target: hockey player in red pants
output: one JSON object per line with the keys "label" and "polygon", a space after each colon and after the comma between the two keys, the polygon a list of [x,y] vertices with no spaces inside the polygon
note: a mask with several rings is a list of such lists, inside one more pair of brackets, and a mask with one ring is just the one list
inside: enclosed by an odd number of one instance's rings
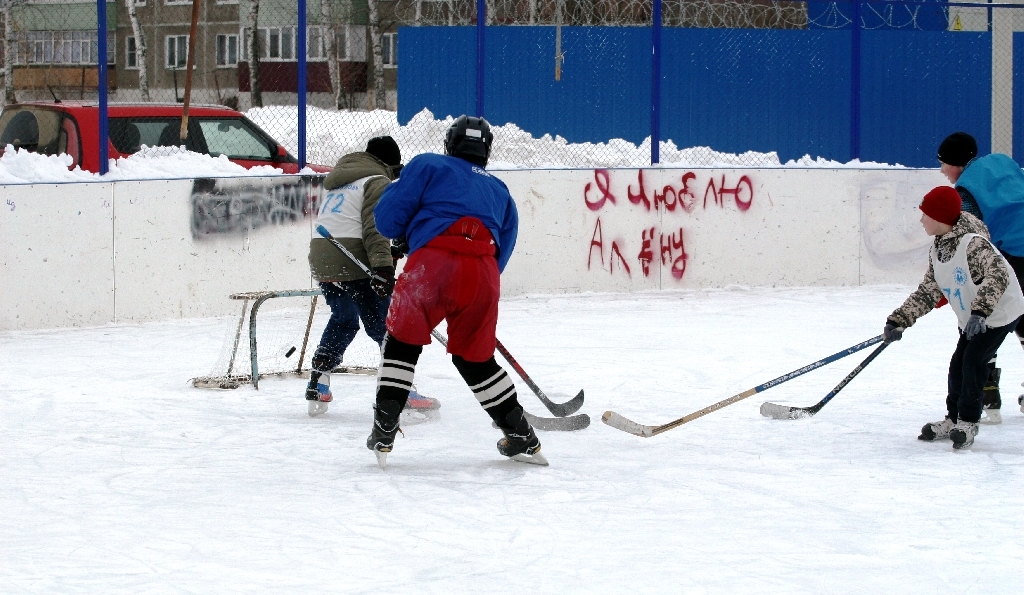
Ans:
{"label": "hockey player in red pants", "polygon": [[495,360],[497,311],[500,288],[499,276],[514,250],[518,227],[516,206],[505,184],[485,171],[494,138],[485,119],[462,115],[446,131],[445,156],[422,153],[404,167],[401,178],[387,187],[374,211],[377,228],[386,237],[406,239],[410,252],[403,274],[397,280],[388,313],[381,365],[378,375],[374,421],[366,447],[374,451],[382,468],[399,430],[399,417],[413,382],[416,365],[423,346],[431,343],[431,331],[444,319],[448,324],[448,350],[455,366],[480,403],[504,434],[497,446],[500,454],[521,461],[546,465],[539,440],[520,407],[513,382]]}

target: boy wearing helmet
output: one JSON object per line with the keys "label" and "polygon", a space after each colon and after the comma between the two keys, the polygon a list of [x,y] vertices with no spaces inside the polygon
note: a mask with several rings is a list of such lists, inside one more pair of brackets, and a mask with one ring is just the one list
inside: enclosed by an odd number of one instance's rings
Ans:
{"label": "boy wearing helmet", "polygon": [[495,360],[497,307],[500,290],[499,273],[503,271],[514,249],[518,228],[518,213],[505,183],[485,171],[494,138],[485,119],[462,115],[447,130],[444,155],[422,154],[407,162],[400,179],[387,187],[374,211],[377,228],[385,236],[408,241],[409,255],[403,274],[397,280],[388,314],[377,388],[374,422],[366,447],[374,451],[382,468],[399,429],[398,420],[412,385],[416,365],[423,346],[431,343],[431,331],[444,319],[448,325],[448,350],[455,366],[480,403],[505,435],[497,444],[500,454],[525,462],[548,464],[540,452],[540,443],[520,407],[513,382]]}
{"label": "boy wearing helmet", "polygon": [[961,212],[961,198],[955,189],[943,185],[928,192],[920,205],[922,225],[928,235],[935,237],[930,253],[929,266],[923,281],[901,306],[888,316],[882,335],[886,342],[900,340],[904,329],[913,325],[917,319],[933,310],[942,298],[946,298],[958,319],[959,339],[949,366],[947,385],[947,414],[944,420],[923,426],[919,439],[927,441],[951,438],[955,450],[971,447],[977,434],[983,406],[983,389],[987,376],[987,363],[1024,314],[1024,294],[1010,266],[989,239],[988,230],[981,221],[966,211]]}

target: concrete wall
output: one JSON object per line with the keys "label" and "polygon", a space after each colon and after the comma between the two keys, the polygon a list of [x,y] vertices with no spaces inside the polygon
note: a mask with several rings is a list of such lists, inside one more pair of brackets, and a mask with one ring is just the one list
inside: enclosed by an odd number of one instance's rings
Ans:
{"label": "concrete wall", "polygon": [[[770,169],[619,169],[611,170],[540,170],[497,172],[515,196],[521,217],[519,243],[502,280],[504,294],[622,291],[728,286],[819,286],[917,282],[925,270],[928,239],[919,226],[917,206],[925,191],[945,181],[936,170]],[[306,258],[313,225],[311,218],[219,233],[194,233],[193,180],[157,180],[107,183],[0,186],[5,202],[0,220],[0,330],[45,328],[234,314],[238,306],[226,296],[244,291],[311,287]],[[261,179],[246,178],[247,189]],[[270,188],[281,179],[262,180]]]}

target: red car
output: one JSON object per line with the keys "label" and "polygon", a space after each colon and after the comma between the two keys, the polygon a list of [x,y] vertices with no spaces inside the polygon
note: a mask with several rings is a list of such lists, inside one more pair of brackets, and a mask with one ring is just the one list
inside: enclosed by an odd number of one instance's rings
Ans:
{"label": "red car", "polygon": [[[50,155],[65,153],[73,158],[72,168],[76,165],[87,171],[99,172],[99,111],[97,102],[30,102],[6,106],[0,116],[0,155],[8,144],[32,151]],[[200,105],[190,107],[187,139],[183,142],[188,150],[215,156],[225,155],[233,162],[248,168],[263,165],[270,165],[292,174],[299,172],[298,161],[283,146],[239,112],[222,106]],[[124,157],[138,151],[141,146],[180,146],[180,126],[183,107],[179,104],[109,104],[108,109],[109,144],[108,153],[110,158]],[[328,173],[331,167],[309,164],[314,171]]]}

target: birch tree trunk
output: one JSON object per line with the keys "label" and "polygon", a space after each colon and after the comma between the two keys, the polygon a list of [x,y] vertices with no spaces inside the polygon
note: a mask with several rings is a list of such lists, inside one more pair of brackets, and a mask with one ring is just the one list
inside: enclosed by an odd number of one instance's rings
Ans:
{"label": "birch tree trunk", "polygon": [[148,81],[147,56],[147,43],[144,31],[139,21],[134,0],[125,0],[135,40],[136,52],[136,58],[138,70],[139,82],[139,88],[142,102],[151,102]]}
{"label": "birch tree trunk", "polygon": [[321,16],[326,28],[324,37],[325,53],[328,62],[330,82],[334,94],[335,104],[335,109],[342,109],[342,99],[343,90],[341,86],[340,71],[338,61],[340,48],[337,47],[337,26],[331,15],[331,0],[321,0]]}
{"label": "birch tree trunk", "polygon": [[250,10],[248,20],[248,26],[250,33],[249,47],[248,49],[249,59],[250,87],[251,107],[263,107],[262,91],[260,82],[259,61],[260,52],[258,28],[258,16],[260,0],[249,0],[249,4]]}
{"label": "birch tree trunk", "polygon": [[368,109],[386,109],[386,102],[382,48],[382,34],[380,26],[380,18],[378,6],[378,0],[367,0],[369,15],[369,28],[373,61],[373,76],[374,80],[373,91],[369,98]]}
{"label": "birch tree trunk", "polygon": [[8,105],[16,102],[16,97],[14,87],[14,82],[13,67],[15,59],[15,52],[14,29],[12,17],[12,8],[13,0],[3,0],[2,15],[4,22],[4,63],[3,67],[4,81],[4,103]]}

